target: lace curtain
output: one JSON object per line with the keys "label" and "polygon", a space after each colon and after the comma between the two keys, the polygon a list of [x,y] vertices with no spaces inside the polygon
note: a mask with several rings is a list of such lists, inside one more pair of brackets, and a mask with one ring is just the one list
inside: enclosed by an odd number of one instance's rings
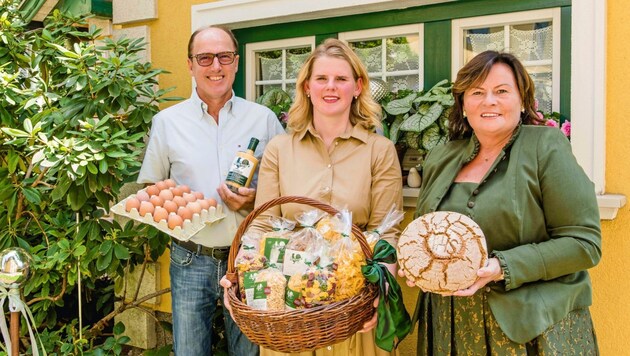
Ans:
{"label": "lace curtain", "polygon": [[[509,27],[509,43],[505,44],[505,31],[501,30],[489,33],[467,33],[466,36],[470,45],[471,52],[467,52],[467,60],[486,50],[507,51],[513,54],[523,62],[531,77],[534,82],[536,89],[536,97],[539,102],[539,110],[546,113],[552,112],[552,71],[550,62],[553,58],[552,26],[545,26],[545,27],[525,30]],[[544,61],[543,64],[528,65],[527,61]]]}

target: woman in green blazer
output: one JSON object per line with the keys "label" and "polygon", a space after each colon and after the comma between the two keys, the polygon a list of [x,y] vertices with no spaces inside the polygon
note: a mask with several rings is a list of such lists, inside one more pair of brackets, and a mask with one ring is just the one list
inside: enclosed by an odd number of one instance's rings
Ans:
{"label": "woman in green blazer", "polygon": [[420,292],[415,317],[419,322],[418,354],[446,355],[451,354],[489,355],[494,354],[598,354],[598,349],[588,308],[592,301],[591,284],[587,269],[596,265],[601,257],[601,233],[598,209],[593,185],[574,158],[569,142],[557,128],[533,125],[539,121],[535,111],[534,84],[518,59],[509,54],[487,51],[475,57],[459,71],[453,90],[455,102],[450,118],[449,128],[451,141],[434,149],[429,153],[423,166],[423,180],[417,205],[416,216],[435,211],[454,211],[467,215],[479,224],[485,235],[490,256],[487,266],[479,269],[477,281],[467,289],[444,295]]}

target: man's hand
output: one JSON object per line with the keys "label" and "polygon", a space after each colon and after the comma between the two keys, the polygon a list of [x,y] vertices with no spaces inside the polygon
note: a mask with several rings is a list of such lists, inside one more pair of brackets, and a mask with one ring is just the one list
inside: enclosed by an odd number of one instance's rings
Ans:
{"label": "man's hand", "polygon": [[217,191],[222,200],[227,206],[230,210],[234,211],[238,211],[243,209],[248,210],[253,210],[254,204],[256,194],[256,190],[252,188],[248,188],[240,187],[238,191],[240,194],[235,194],[229,189],[225,183],[222,183],[217,189]]}
{"label": "man's hand", "polygon": [[223,276],[221,280],[220,281],[220,285],[224,288],[223,305],[229,312],[232,317],[234,320],[233,316],[230,302],[229,301],[228,294],[228,290],[232,285],[230,281],[228,280],[226,276]]}

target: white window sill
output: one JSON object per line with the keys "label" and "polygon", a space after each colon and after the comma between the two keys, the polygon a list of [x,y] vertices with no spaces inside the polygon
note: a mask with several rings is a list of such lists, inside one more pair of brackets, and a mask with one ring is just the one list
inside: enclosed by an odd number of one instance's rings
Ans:
{"label": "white window sill", "polygon": [[[603,195],[598,195],[597,198],[600,214],[600,218],[603,220],[612,220],[616,218],[618,210],[626,204],[626,198],[624,195],[610,194],[605,194]],[[407,208],[415,208],[418,194],[419,194],[419,188],[412,188],[407,186],[403,186],[403,206]]]}

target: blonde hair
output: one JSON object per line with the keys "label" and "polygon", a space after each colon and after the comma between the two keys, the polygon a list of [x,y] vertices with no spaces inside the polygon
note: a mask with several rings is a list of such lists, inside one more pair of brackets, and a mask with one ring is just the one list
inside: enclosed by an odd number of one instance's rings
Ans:
{"label": "blonde hair", "polygon": [[316,48],[307,59],[303,65],[297,77],[295,100],[288,113],[289,119],[287,126],[291,132],[301,132],[305,131],[313,119],[313,109],[312,104],[305,92],[304,84],[311,78],[313,66],[316,59],[322,57],[332,57],[342,59],[349,63],[352,70],[355,81],[361,78],[363,85],[363,89],[356,99],[351,103],[350,118],[350,122],[354,125],[359,125],[370,131],[381,126],[380,118],[382,114],[382,110],[379,104],[374,101],[369,90],[369,78],[365,67],[359,58],[346,43],[340,40],[331,38],[326,40]]}

